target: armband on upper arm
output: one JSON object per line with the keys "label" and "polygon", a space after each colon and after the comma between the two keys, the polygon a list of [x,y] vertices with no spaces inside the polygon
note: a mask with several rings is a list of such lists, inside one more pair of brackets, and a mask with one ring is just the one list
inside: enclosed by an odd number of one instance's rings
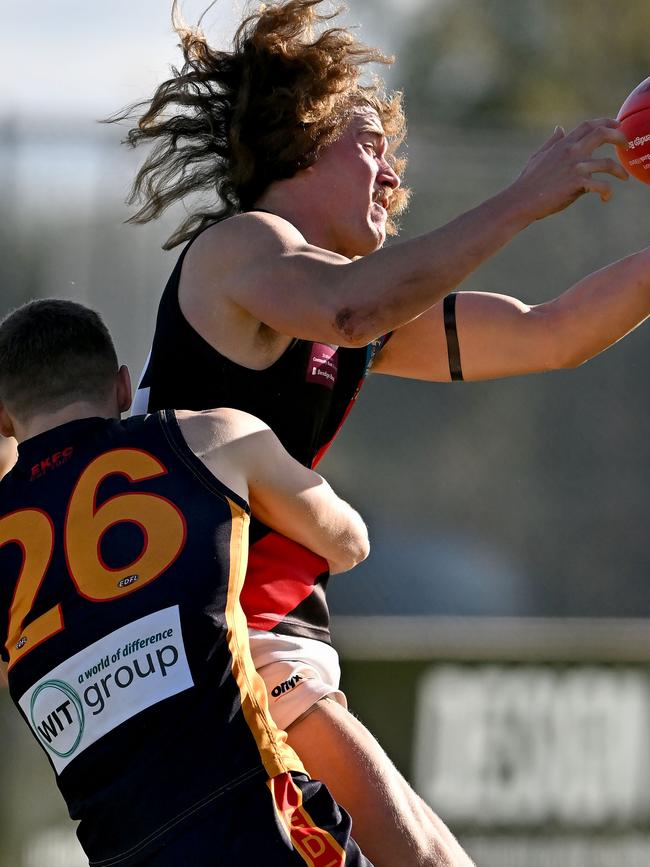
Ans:
{"label": "armband on upper arm", "polygon": [[462,381],[463,379],[456,322],[456,314],[455,312],[457,293],[451,293],[444,298],[443,309],[444,323],[449,365],[449,369],[452,381]]}

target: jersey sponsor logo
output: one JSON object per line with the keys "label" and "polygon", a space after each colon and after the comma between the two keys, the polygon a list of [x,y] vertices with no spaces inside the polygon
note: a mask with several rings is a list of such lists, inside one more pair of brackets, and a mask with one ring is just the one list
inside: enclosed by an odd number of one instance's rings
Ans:
{"label": "jersey sponsor logo", "polygon": [[289,692],[299,685],[305,678],[297,673],[290,678],[277,685],[272,689],[271,694],[276,699]]}
{"label": "jersey sponsor logo", "polygon": [[337,347],[321,343],[313,343],[309,354],[309,358],[306,381],[323,385],[332,390],[336,382],[338,371],[338,364]]}
{"label": "jersey sponsor logo", "polygon": [[342,416],[334,435],[326,442],[322,445],[312,460],[311,467],[316,468],[338,434],[346,420],[348,415],[355,403],[367,376],[374,363],[377,354],[384,346],[389,336],[382,336],[372,341],[366,348],[366,354],[365,365],[356,387]]}
{"label": "jersey sponsor logo", "polygon": [[182,635],[178,606],[174,606],[132,622],[108,635],[71,657],[44,676],[21,697],[19,703],[35,735],[50,757],[57,773],[61,772],[76,756],[107,733],[146,708],[193,686]]}
{"label": "jersey sponsor logo", "polygon": [[31,467],[31,481],[41,478],[51,470],[59,467],[65,464],[72,456],[74,450],[71,446],[65,448],[46,457]]}

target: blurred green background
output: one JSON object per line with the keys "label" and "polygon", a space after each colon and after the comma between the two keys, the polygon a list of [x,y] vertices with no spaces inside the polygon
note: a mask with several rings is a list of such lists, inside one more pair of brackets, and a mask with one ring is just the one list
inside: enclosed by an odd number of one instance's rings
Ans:
{"label": "blurred green background", "polygon": [[[585,636],[564,642],[564,657],[549,659],[543,630],[538,647],[539,664],[588,666],[611,662],[634,666],[636,697],[622,704],[639,724],[633,761],[650,777],[650,706],[645,628],[650,611],[648,534],[650,422],[646,368],[650,337],[646,326],[578,370],[498,382],[432,385],[372,376],[338,441],[321,466],[334,485],[365,514],[374,549],[367,563],[330,583],[331,604],[344,652],[344,682],[352,705],[386,745],[404,773],[415,780],[419,684],[433,665],[456,663],[459,684],[466,666],[493,658],[499,629],[474,642],[484,623],[515,623],[520,619],[606,618],[615,625],[584,655]],[[137,379],[151,341],[157,300],[177,256],[159,248],[177,222],[178,212],[150,227],[127,227],[124,200],[141,155],[118,145],[123,129],[98,125],[95,120],[146,95],[179,57],[169,25],[167,0],[115,1],[102,9],[72,0],[30,6],[8,0],[0,41],[8,71],[0,91],[0,314],[31,297],[55,296],[79,299],[103,311],[121,355]],[[650,73],[650,7],[645,0],[518,0],[402,0],[351,0],[347,21],[361,24],[360,37],[398,55],[388,83],[405,91],[409,125],[407,182],[415,194],[401,234],[407,238],[441,224],[509,184],[558,123],[569,129],[587,117],[614,116],[628,92]],[[633,180],[617,186],[611,203],[583,197],[566,212],[531,226],[462,287],[511,294],[533,304],[555,296],[588,273],[648,244],[650,189]],[[0,709],[0,867],[73,867],[77,856],[45,761],[2,691]],[[484,865],[650,864],[650,807],[645,800],[622,818],[605,817],[597,830],[611,835],[597,850],[580,845],[555,823],[560,847],[542,851],[521,842],[521,827],[482,827],[481,834],[503,834],[510,848],[481,849]],[[241,7],[221,0],[206,18],[206,29],[225,46]],[[511,690],[507,672],[524,654],[526,628],[498,658],[497,689]],[[458,622],[459,644],[447,654],[425,638]],[[632,618],[640,638],[628,655],[621,618]],[[430,618],[404,650],[398,638],[409,634],[413,617]],[[546,820],[524,826],[531,839],[550,838]],[[186,17],[196,19],[204,4],[185,2]],[[599,691],[617,705],[616,691],[609,682]],[[527,655],[532,683],[537,683],[535,653]],[[379,618],[399,616],[399,631]],[[391,684],[398,694],[387,697],[380,684]],[[368,647],[379,633],[381,653]],[[463,820],[468,839],[476,832]]]}

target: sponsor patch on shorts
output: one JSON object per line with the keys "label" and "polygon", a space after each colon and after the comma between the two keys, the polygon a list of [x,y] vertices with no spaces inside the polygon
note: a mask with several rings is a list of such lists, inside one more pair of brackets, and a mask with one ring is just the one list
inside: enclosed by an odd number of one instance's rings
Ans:
{"label": "sponsor patch on shorts", "polygon": [[30,688],[21,698],[19,703],[36,736],[50,757],[58,774],[86,748],[122,723],[149,707],[193,686],[182,635],[178,606],[173,606],[130,623],[97,641],[56,667]]}
{"label": "sponsor patch on shorts", "polygon": [[299,674],[296,674],[274,686],[271,690],[271,696],[277,700],[290,693],[297,687],[306,680],[311,679]]}

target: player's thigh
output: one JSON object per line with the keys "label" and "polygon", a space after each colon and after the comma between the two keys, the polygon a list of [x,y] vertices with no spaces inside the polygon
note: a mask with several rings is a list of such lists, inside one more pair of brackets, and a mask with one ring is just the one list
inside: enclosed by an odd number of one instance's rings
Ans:
{"label": "player's thigh", "polygon": [[375,811],[379,802],[385,803],[385,818],[403,810],[405,806],[401,793],[405,781],[376,739],[360,721],[338,703],[326,699],[321,701],[307,714],[290,726],[287,731],[289,743],[298,754],[310,775],[325,782],[336,800],[353,813],[354,820],[359,821],[359,812],[365,802],[369,809]]}
{"label": "player's thigh", "polygon": [[353,834],[363,851],[379,867],[466,867],[467,859],[455,859],[438,828],[431,822],[418,798],[371,733],[348,711],[336,703],[326,699],[318,703],[312,711],[292,725],[288,731],[289,743],[299,755],[308,772],[325,783],[336,801],[350,813],[353,821]]}
{"label": "player's thigh", "polygon": [[399,772],[371,733],[348,711],[337,703],[324,699],[308,714],[288,728],[289,743],[299,755],[309,774],[321,779],[329,788],[335,800],[351,814],[353,822],[353,835],[365,853],[379,867],[472,867],[472,862],[440,818],[424,803]]}

